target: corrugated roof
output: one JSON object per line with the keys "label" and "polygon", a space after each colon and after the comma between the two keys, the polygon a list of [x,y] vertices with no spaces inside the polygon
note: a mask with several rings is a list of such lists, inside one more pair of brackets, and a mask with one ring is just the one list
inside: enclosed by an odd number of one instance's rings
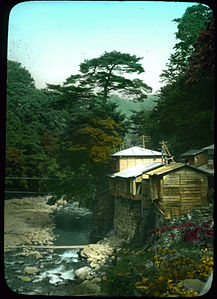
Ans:
{"label": "corrugated roof", "polygon": [[198,150],[200,149],[193,149],[189,150],[180,155],[180,157],[191,156],[193,156],[203,151],[202,149]]}
{"label": "corrugated roof", "polygon": [[164,165],[162,162],[152,162],[150,163],[146,163],[135,166],[110,175],[109,176],[113,178],[116,177],[126,178],[135,177],[139,176],[146,172],[161,166]]}
{"label": "corrugated roof", "polygon": [[111,156],[157,156],[161,157],[162,153],[160,152],[148,149],[139,147],[137,146],[136,146],[129,148],[115,153]]}
{"label": "corrugated roof", "polygon": [[183,163],[170,163],[172,164],[165,165],[157,169],[151,170],[153,171],[146,172],[146,175],[159,175],[164,174],[166,173],[185,166],[187,165]]}

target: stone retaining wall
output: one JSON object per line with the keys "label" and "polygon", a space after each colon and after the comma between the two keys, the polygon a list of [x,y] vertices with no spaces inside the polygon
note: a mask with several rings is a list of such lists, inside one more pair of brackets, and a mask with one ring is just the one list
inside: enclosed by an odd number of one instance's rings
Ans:
{"label": "stone retaining wall", "polygon": [[155,206],[151,205],[146,209],[141,209],[141,201],[124,198],[114,198],[114,219],[113,224],[115,233],[119,236],[125,239],[129,242],[131,241],[137,243],[144,242],[146,237],[146,231],[151,228],[155,227],[155,220],[156,222],[155,215],[156,211]]}

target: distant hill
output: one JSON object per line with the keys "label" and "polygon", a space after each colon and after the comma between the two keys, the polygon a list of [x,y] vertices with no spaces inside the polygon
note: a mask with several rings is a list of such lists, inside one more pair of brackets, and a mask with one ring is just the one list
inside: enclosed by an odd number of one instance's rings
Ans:
{"label": "distant hill", "polygon": [[137,112],[143,109],[151,111],[149,110],[151,110],[156,106],[157,96],[151,95],[145,100],[144,99],[144,103],[137,102],[133,102],[133,101],[121,98],[119,96],[115,95],[110,98],[111,102],[118,104],[118,110],[125,114],[128,118],[132,113],[132,110],[137,111]]}

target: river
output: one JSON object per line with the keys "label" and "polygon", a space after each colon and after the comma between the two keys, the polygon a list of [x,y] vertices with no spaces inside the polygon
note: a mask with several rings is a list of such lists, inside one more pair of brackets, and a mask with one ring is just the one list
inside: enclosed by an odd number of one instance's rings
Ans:
{"label": "river", "polygon": [[[78,283],[75,278],[75,270],[81,267],[88,265],[87,261],[79,256],[79,249],[57,249],[53,250],[41,249],[36,249],[41,253],[41,258],[36,259],[34,256],[24,256],[20,254],[21,250],[19,249],[4,253],[5,275],[5,281],[10,290],[18,294],[35,295],[70,296],[79,294],[74,294],[74,286]],[[84,208],[80,208],[78,203],[74,202],[66,205],[53,213],[55,226],[53,231],[56,239],[53,241],[53,245],[81,245],[98,242],[99,238],[90,235],[91,229],[92,215],[90,211]],[[24,270],[26,266],[35,267],[40,271],[35,275],[25,275]],[[26,277],[30,277],[32,281],[25,281]]]}

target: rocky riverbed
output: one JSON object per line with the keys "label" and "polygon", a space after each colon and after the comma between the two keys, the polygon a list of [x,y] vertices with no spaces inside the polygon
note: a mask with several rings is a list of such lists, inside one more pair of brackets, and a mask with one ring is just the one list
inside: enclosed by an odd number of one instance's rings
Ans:
{"label": "rocky riverbed", "polygon": [[[115,260],[115,253],[124,240],[117,239],[113,234],[94,244],[89,244],[88,247],[81,250],[77,249],[51,249],[28,247],[32,245],[79,245],[78,241],[85,245],[89,240],[87,232],[88,216],[90,213],[85,209],[79,208],[78,203],[69,204],[61,200],[53,206],[46,205],[47,197],[32,198],[15,199],[5,200],[4,229],[4,249],[5,281],[10,290],[19,294],[38,295],[73,295],[100,294],[100,288],[99,284],[103,275],[100,269],[104,265],[109,261]],[[66,225],[65,238],[56,234],[61,234],[61,226]],[[66,240],[68,244],[62,244]]]}
{"label": "rocky riverbed", "polygon": [[48,197],[33,197],[31,198],[26,198],[5,200],[4,211],[4,247],[6,252],[12,249],[11,247],[16,246],[30,244],[45,244],[47,245],[52,244],[55,237],[53,233],[54,225],[54,218],[52,212],[60,207],[66,202],[60,201],[55,205],[51,206],[46,204]]}

